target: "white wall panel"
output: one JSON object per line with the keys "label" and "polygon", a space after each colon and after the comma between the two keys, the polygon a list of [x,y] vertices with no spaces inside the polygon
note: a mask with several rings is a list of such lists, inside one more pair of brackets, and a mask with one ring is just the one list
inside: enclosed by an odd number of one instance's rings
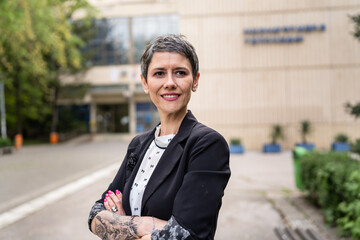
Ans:
{"label": "white wall panel", "polygon": [[354,24],[349,20],[349,15],[359,14],[360,8],[357,8],[357,10],[346,11],[344,10],[331,12],[330,17],[330,21],[329,28],[330,36],[327,38],[330,43],[331,53],[330,57],[331,61],[331,64],[360,64],[360,42],[353,37],[351,33],[354,31]]}
{"label": "white wall panel", "polygon": [[278,0],[274,1],[264,0],[246,0],[248,1],[240,0],[179,0],[179,6],[180,14],[184,15],[193,16],[231,14],[265,14],[271,12],[282,12],[289,11],[293,12],[304,11],[311,11],[315,10],[322,11],[327,11],[331,8],[343,8],[360,7],[360,0],[301,0],[303,1],[295,0]]}
{"label": "white wall panel", "polygon": [[350,68],[346,69],[342,68],[336,69],[331,70],[331,104],[333,116],[331,121],[338,123],[350,123],[354,122],[354,117],[349,114],[345,112],[344,104],[349,101],[351,104],[360,103],[360,67],[357,68]]}

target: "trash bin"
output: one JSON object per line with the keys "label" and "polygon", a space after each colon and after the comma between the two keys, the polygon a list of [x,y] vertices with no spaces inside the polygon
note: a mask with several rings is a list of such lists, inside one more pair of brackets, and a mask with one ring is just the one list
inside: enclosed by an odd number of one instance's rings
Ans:
{"label": "trash bin", "polygon": [[303,190],[304,188],[303,183],[301,177],[301,166],[300,162],[302,157],[308,153],[308,152],[305,148],[301,147],[295,147],[293,150],[294,171],[295,180],[295,184],[298,189]]}

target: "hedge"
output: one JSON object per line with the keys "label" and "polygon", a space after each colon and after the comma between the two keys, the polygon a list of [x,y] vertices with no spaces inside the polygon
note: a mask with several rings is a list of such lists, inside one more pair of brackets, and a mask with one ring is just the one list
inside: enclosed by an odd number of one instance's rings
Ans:
{"label": "hedge", "polygon": [[347,153],[331,152],[326,153],[312,152],[301,158],[301,177],[305,188],[308,192],[309,198],[323,209],[326,222],[331,225],[336,225],[341,236],[351,236],[355,239],[360,239],[360,162],[351,158]]}
{"label": "hedge", "polygon": [[0,147],[12,146],[11,145],[11,140],[7,138],[1,138],[0,136]]}

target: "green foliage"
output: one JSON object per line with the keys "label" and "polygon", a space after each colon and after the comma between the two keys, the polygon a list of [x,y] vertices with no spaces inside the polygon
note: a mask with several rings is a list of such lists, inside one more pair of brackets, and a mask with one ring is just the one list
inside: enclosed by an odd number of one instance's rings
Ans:
{"label": "green foliage", "polygon": [[239,138],[231,138],[230,141],[230,145],[241,145],[241,139]]}
{"label": "green foliage", "polygon": [[349,114],[354,116],[356,120],[359,116],[360,118],[360,102],[358,103],[353,105],[349,103],[347,103],[345,104],[345,108],[346,112],[350,113]]}
{"label": "green foliage", "polygon": [[300,131],[302,138],[302,143],[307,143],[306,137],[311,134],[312,130],[311,122],[307,120],[305,120],[300,123],[301,128],[300,126]]}
{"label": "green foliage", "polygon": [[[82,33],[91,27],[91,20],[95,13],[95,9],[85,0],[13,0],[9,1],[0,1],[0,79],[5,81],[5,98],[7,113],[7,124],[9,136],[18,133],[32,131],[36,128],[41,132],[48,121],[52,112],[51,107],[55,105],[52,88],[59,87],[59,74],[70,73],[83,69],[85,62],[80,50],[84,43]],[[73,19],[80,11],[83,15],[81,19],[74,21]]]}
{"label": "green foliage", "polygon": [[351,151],[356,153],[359,154],[360,154],[360,139],[356,139],[355,141],[351,146]]}
{"label": "green foliage", "polygon": [[344,236],[352,236],[355,240],[360,238],[360,178],[360,162],[351,158],[346,153],[332,152],[326,153],[310,152],[301,159],[301,176],[306,190],[308,190],[310,198],[323,209],[325,219],[328,224],[337,224],[340,233]]}
{"label": "green foliage", "polygon": [[350,18],[354,23],[355,24],[354,29],[353,36],[359,40],[360,40],[360,14],[352,16],[350,16]]}
{"label": "green foliage", "polygon": [[340,226],[339,228],[341,235],[348,235],[352,233],[354,238],[360,238],[360,171],[353,171],[350,176],[348,181],[344,183],[344,187],[346,190],[345,194],[347,194],[347,198],[353,200],[350,202],[346,202],[344,201],[340,203],[338,209],[341,213],[342,217],[338,218],[336,221],[337,225]]}
{"label": "green foliage", "polygon": [[280,124],[276,124],[272,126],[272,130],[270,135],[272,140],[272,144],[277,144],[278,140],[283,139],[284,139],[284,135],[283,128]]}
{"label": "green foliage", "polygon": [[0,147],[2,147],[11,146],[12,144],[11,140],[8,138],[1,138],[0,136]]}
{"label": "green foliage", "polygon": [[350,142],[349,141],[349,139],[348,135],[347,135],[343,133],[340,133],[336,135],[334,139],[335,142],[346,143]]}

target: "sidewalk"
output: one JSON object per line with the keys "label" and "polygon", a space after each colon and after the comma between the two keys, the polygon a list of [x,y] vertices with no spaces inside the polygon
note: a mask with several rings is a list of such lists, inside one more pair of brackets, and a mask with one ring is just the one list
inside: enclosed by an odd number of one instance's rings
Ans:
{"label": "sidewalk", "polygon": [[309,229],[316,234],[316,238],[324,240],[331,240],[346,239],[337,237],[335,229],[331,229],[325,226],[321,212],[307,201],[304,194],[296,189],[294,181],[292,158],[290,150],[279,154],[265,154],[258,152],[248,152],[243,155],[231,155],[231,162],[232,176],[224,196],[223,205],[219,219],[219,227],[216,235],[216,239],[252,239],[256,240],[267,239],[273,240],[279,239],[274,232],[275,228],[283,229],[286,227],[293,230],[297,229]]}
{"label": "sidewalk", "polygon": [[[305,202],[301,193],[297,191],[294,185],[293,168],[291,156],[291,152],[267,155],[257,152],[250,152],[240,155],[231,155],[231,163],[232,175],[224,195],[222,207],[220,212],[216,236],[216,240],[229,239],[250,239],[261,240],[265,239],[274,240],[278,239],[274,232],[274,228],[290,227],[291,228],[301,227],[314,229],[320,239],[337,240],[333,230],[326,229],[318,210]],[[94,201],[98,199],[103,191],[107,187],[116,172],[115,168],[113,173],[69,195],[54,203],[47,206],[19,221],[0,230],[0,240],[18,240],[22,239],[35,240],[51,239],[55,240],[72,239],[99,239],[91,234],[87,228],[87,219],[88,213]],[[117,139],[108,139],[104,141],[83,143],[79,146],[63,147],[60,152],[68,157],[74,156],[89,156],[89,158],[97,152],[105,150],[101,162],[111,163],[118,162],[122,158],[124,142],[119,143]],[[38,160],[49,156],[33,150]],[[69,159],[68,166],[60,169],[65,174],[71,167],[71,161],[77,161]],[[92,163],[91,169],[97,168],[95,159],[99,157],[99,153]],[[47,149],[53,146],[44,146],[39,148]],[[15,153],[14,159],[20,156]],[[56,161],[63,161],[62,157]],[[117,146],[121,146],[121,152]],[[111,154],[110,150],[116,152]],[[98,165],[104,167],[103,163]],[[0,177],[1,182],[5,180]]]}

